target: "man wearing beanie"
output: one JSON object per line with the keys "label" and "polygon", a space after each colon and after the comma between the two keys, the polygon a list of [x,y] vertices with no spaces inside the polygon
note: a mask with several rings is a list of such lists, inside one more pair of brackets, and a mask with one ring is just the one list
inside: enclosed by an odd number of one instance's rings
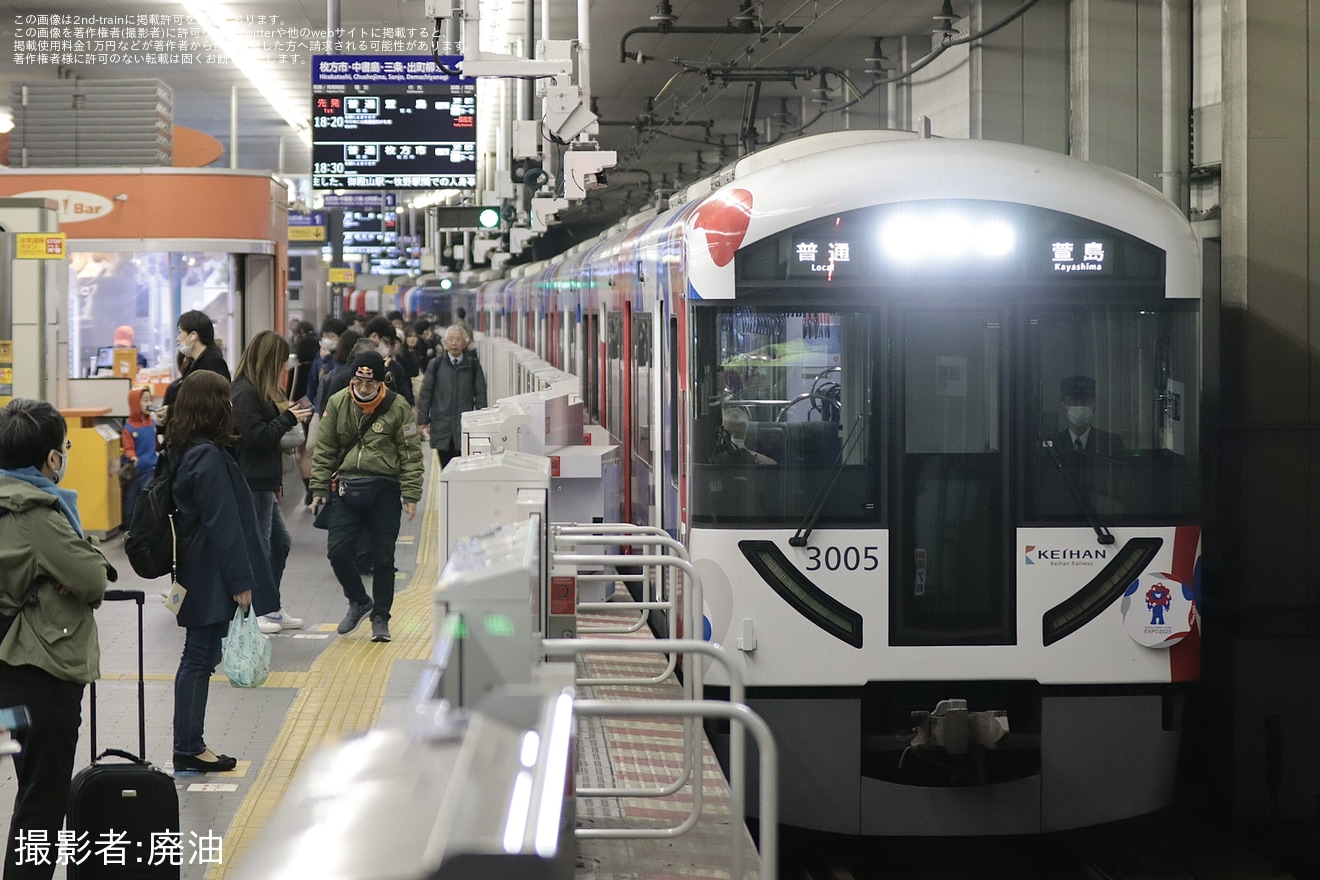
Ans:
{"label": "man wearing beanie", "polygon": [[[357,354],[350,363],[350,385],[330,398],[316,437],[310,484],[317,524],[328,529],[328,558],[350,607],[337,632],[348,635],[370,614],[373,641],[386,642],[391,638],[388,626],[395,582],[394,556],[402,512],[412,521],[422,493],[424,465],[418,429],[411,407],[384,386],[387,370],[382,357],[375,351]],[[372,594],[369,598],[355,560],[359,533],[367,536],[373,560]]]}

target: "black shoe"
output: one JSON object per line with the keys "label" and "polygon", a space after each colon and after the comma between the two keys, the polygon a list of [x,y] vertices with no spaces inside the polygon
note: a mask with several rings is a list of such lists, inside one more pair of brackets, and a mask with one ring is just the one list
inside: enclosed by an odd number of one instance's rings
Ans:
{"label": "black shoe", "polygon": [[389,630],[387,621],[382,618],[377,617],[372,619],[372,635],[371,640],[374,642],[387,642],[391,641],[391,635]]}
{"label": "black shoe", "polygon": [[359,604],[351,601],[348,612],[339,625],[337,630],[339,634],[348,634],[357,628],[374,606],[370,600],[364,604]]}
{"label": "black shoe", "polygon": [[237,759],[224,755],[217,755],[215,761],[206,761],[197,756],[192,756],[176,753],[173,756],[173,765],[176,770],[194,770],[202,772],[222,772],[232,770],[236,767]]}

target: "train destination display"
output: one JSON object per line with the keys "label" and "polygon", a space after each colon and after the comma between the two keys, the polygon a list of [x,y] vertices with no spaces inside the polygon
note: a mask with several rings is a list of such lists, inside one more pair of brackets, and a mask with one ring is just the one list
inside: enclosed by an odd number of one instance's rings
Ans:
{"label": "train destination display", "polygon": [[[476,185],[476,80],[445,73],[429,55],[388,56],[318,55],[313,56],[312,88],[313,188],[318,189],[474,189]],[[441,56],[446,66],[458,64],[458,56]]]}

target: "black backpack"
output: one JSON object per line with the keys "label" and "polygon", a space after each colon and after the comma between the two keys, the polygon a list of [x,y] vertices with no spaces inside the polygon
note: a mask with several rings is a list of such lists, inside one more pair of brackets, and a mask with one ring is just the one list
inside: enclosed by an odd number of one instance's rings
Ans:
{"label": "black backpack", "polygon": [[171,573],[174,568],[175,539],[172,521],[177,510],[172,497],[172,480],[174,473],[169,456],[162,452],[152,479],[138,497],[123,546],[133,570],[143,578],[157,578]]}

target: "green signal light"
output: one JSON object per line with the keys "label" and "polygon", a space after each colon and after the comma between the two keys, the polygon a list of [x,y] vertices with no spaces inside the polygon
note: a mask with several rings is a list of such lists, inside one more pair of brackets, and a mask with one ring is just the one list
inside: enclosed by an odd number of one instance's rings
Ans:
{"label": "green signal light", "polygon": [[477,216],[477,222],[480,229],[495,229],[500,225],[501,219],[501,213],[498,207],[483,207],[479,209]]}
{"label": "green signal light", "polygon": [[508,637],[514,635],[515,630],[513,622],[508,616],[501,614],[486,614],[484,620],[485,629],[488,635],[500,637]]}
{"label": "green signal light", "polygon": [[449,278],[445,278],[440,280],[440,288],[443,290],[447,290],[451,289],[453,285],[453,281]]}

